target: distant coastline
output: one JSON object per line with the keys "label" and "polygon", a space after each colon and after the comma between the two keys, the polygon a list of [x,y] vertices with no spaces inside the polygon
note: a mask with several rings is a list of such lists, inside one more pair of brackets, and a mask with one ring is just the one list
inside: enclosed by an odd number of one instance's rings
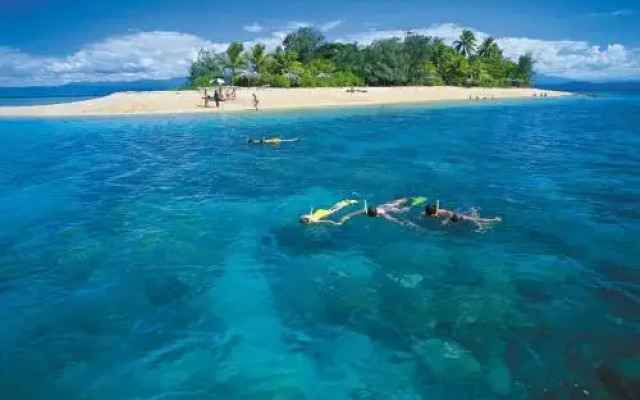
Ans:
{"label": "distant coastline", "polygon": [[543,101],[545,97],[554,97],[571,95],[567,92],[527,88],[469,88],[445,86],[435,87],[386,87],[362,88],[353,93],[343,88],[297,88],[293,89],[275,88],[239,89],[235,100],[222,101],[219,109],[212,104],[204,108],[203,91],[193,90],[175,91],[121,92],[102,97],[78,102],[44,105],[0,107],[0,116],[9,117],[39,117],[158,114],[205,113],[212,114],[253,110],[253,94],[255,93],[260,101],[260,110],[275,110],[309,108],[374,105],[452,101],[487,101],[514,98],[529,98]]}

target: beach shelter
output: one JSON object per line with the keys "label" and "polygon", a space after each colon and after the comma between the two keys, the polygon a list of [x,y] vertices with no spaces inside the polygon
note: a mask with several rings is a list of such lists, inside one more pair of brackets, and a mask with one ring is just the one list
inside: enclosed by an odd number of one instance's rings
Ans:
{"label": "beach shelter", "polygon": [[211,84],[223,85],[225,82],[225,80],[221,78],[214,78],[216,79],[212,79],[210,83]]}
{"label": "beach shelter", "polygon": [[317,78],[330,78],[331,76],[331,74],[323,72],[319,73],[316,77]]}

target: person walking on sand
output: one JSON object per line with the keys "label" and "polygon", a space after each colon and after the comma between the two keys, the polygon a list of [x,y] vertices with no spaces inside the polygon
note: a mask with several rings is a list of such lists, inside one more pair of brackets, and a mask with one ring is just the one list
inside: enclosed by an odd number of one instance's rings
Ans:
{"label": "person walking on sand", "polygon": [[217,108],[219,108],[220,96],[218,90],[216,90],[214,91],[213,100],[215,101],[216,107]]}
{"label": "person walking on sand", "polygon": [[253,95],[253,104],[256,112],[257,111],[259,110],[259,101],[255,92]]}

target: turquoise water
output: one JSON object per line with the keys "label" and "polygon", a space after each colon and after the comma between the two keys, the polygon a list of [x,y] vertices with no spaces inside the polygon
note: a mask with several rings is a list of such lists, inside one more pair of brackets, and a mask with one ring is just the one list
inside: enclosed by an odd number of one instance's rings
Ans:
{"label": "turquoise water", "polygon": [[[76,119],[0,119],[0,399],[403,399],[533,399],[624,398],[636,388],[628,370],[640,367],[640,153],[640,96],[608,96],[520,102],[394,107],[257,114]],[[343,227],[301,226],[296,218],[313,206],[328,206],[343,198],[367,199],[372,204],[419,193],[454,209],[479,208],[482,215],[502,215],[503,223],[486,231],[416,219],[423,232],[392,225],[380,219],[355,218]],[[302,142],[276,147],[246,146],[244,139],[274,133],[302,138]]]}
{"label": "turquoise water", "polygon": [[0,91],[0,106],[20,106],[43,105],[66,103],[90,100],[96,98],[97,96],[88,95],[82,96],[53,96],[31,97],[24,96],[8,97],[3,97]]}

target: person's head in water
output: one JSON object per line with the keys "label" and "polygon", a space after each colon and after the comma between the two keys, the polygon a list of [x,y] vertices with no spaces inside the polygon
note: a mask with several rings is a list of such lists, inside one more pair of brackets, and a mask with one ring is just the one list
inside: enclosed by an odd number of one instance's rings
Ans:
{"label": "person's head in water", "polygon": [[308,215],[302,215],[299,219],[300,223],[305,224],[311,223],[310,222],[310,216]]}
{"label": "person's head in water", "polygon": [[437,206],[434,204],[432,204],[425,207],[425,214],[428,216],[436,216],[438,209],[437,211]]}
{"label": "person's head in water", "polygon": [[367,216],[372,217],[376,217],[378,216],[378,212],[376,208],[371,206],[367,208],[366,211]]}

